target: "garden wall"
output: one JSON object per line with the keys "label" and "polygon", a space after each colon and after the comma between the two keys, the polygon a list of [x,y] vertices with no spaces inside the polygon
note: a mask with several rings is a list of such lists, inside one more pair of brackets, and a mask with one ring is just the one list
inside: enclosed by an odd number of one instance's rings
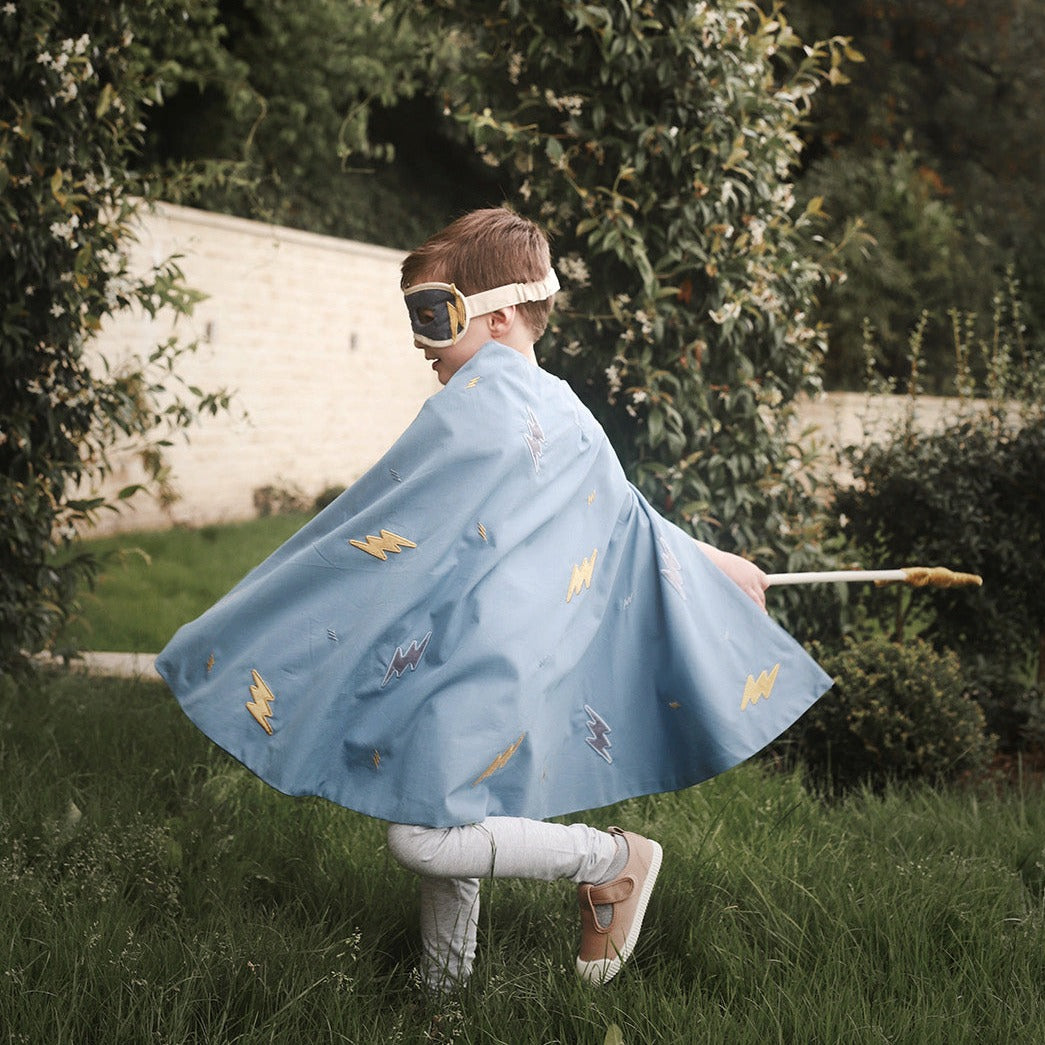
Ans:
{"label": "garden wall", "polygon": [[[168,455],[179,500],[166,508],[143,496],[122,514],[103,517],[98,528],[102,532],[243,519],[254,514],[253,490],[266,485],[297,486],[312,497],[330,484],[348,484],[364,472],[406,427],[439,383],[413,343],[399,285],[399,251],[163,204],[143,219],[134,261],[143,267],[177,254],[188,285],[208,295],[190,319],[150,321],[147,316],[122,315],[102,329],[95,343],[98,354],[112,361],[133,352],[144,354],[173,332],[185,341],[200,339],[199,351],[178,368],[180,377],[209,391],[225,386],[235,391],[235,407],[229,416],[208,417],[175,442]],[[139,479],[141,471],[133,455],[118,456],[116,473],[105,486],[111,492]]]}
{"label": "garden wall", "polygon": [[[311,497],[331,485],[348,485],[372,465],[405,428],[439,384],[413,344],[398,284],[401,252],[171,205],[160,205],[143,220],[134,263],[143,267],[178,254],[188,285],[208,295],[190,319],[152,321],[146,316],[122,315],[106,325],[95,341],[97,353],[111,362],[133,352],[144,354],[173,332],[185,341],[200,340],[199,351],[178,370],[185,382],[210,390],[226,386],[236,393],[231,415],[206,418],[167,452],[178,498],[166,507],[143,495],[119,515],[105,515],[98,524],[99,533],[246,519],[254,514],[254,491],[263,486],[296,487]],[[802,425],[815,425],[825,444],[857,442],[905,407],[905,397],[883,397],[872,404],[861,394],[837,393],[802,406]],[[123,454],[105,488],[111,494],[141,477],[134,455]],[[920,399],[919,422],[931,427],[947,408],[946,400]]]}

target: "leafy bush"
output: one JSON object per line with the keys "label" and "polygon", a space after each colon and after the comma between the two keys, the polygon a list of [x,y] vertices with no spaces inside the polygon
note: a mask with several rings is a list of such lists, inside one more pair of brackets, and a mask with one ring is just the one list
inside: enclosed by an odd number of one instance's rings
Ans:
{"label": "leafy bush", "polygon": [[918,639],[902,645],[880,638],[848,641],[840,652],[817,651],[817,656],[826,671],[835,677],[835,686],[784,736],[817,783],[842,790],[865,784],[878,788],[890,781],[928,780],[937,784],[985,769],[993,753],[993,739],[986,734],[983,710],[965,693],[965,683],[957,656],[950,652],[938,653],[928,644]]}
{"label": "leafy bush", "polygon": [[[136,37],[136,28],[175,17],[183,7],[174,0],[146,0],[133,6],[90,0],[75,5],[48,0],[20,0],[0,7],[4,60],[0,65],[0,251],[5,277],[0,283],[0,373],[0,559],[0,673],[49,643],[68,613],[76,585],[92,576],[95,566],[87,555],[56,562],[55,553],[74,536],[75,527],[118,505],[93,494],[92,487],[110,471],[108,452],[118,444],[137,448],[153,485],[164,480],[164,435],[190,423],[201,410],[217,411],[226,397],[180,387],[173,370],[180,355],[190,349],[169,340],[145,358],[115,361],[91,359],[87,342],[107,316],[133,305],[153,314],[165,307],[187,313],[195,300],[173,262],[162,263],[140,278],[129,271],[127,254],[136,215],[150,190],[131,170],[140,139],[142,111],[161,90],[164,77]],[[132,497],[141,487],[123,489],[118,500]]]}
{"label": "leafy bush", "polygon": [[862,325],[869,321],[875,330],[885,370],[897,380],[905,374],[907,333],[924,309],[937,318],[922,331],[926,382],[935,391],[944,391],[951,370],[950,327],[945,311],[956,302],[979,313],[981,326],[989,323],[991,283],[983,274],[1002,267],[1000,252],[983,246],[969,228],[934,171],[912,150],[890,150],[888,156],[853,149],[836,151],[817,160],[804,174],[799,187],[804,197],[823,197],[825,212],[831,216],[825,234],[845,244],[841,254],[847,276],[821,297],[818,315],[830,328],[830,349],[825,358],[824,380],[830,388],[859,388],[862,368]]}
{"label": "leafy bush", "polygon": [[840,39],[803,46],[777,6],[769,14],[747,1],[642,3],[482,3],[442,0],[466,61],[449,77],[448,106],[469,128],[480,151],[510,187],[512,203],[550,230],[565,291],[558,299],[545,365],[568,378],[605,427],[631,477],[657,507],[724,549],[745,551],[787,569],[818,558],[818,534],[808,521],[817,514],[800,474],[804,452],[788,426],[795,396],[817,387],[825,333],[810,321],[816,288],[830,277],[817,260],[818,203],[798,208],[790,180],[801,152],[800,126],[815,92],[825,80],[839,81],[848,46]]}
{"label": "leafy bush", "polygon": [[308,511],[312,504],[311,500],[297,484],[283,479],[275,483],[255,488],[253,492],[253,504],[258,517],[263,518],[273,515],[295,514]]}
{"label": "leafy bush", "polygon": [[[854,482],[837,491],[834,504],[844,521],[844,532],[870,561],[898,565],[943,565],[982,575],[983,587],[898,592],[892,636],[902,640],[915,605],[923,612],[922,634],[936,646],[960,651],[968,677],[991,694],[984,703],[993,710],[990,723],[1006,738],[1018,732],[1019,722],[1005,726],[1003,705],[1019,699],[1033,681],[1045,678],[1045,488],[1045,401],[1042,394],[1045,359],[1032,353],[1023,341],[1018,306],[1010,302],[1008,319],[996,314],[994,337],[973,354],[963,334],[962,317],[954,316],[957,353],[956,385],[964,394],[938,430],[919,432],[912,410],[884,440],[849,448],[846,457]],[[918,392],[918,341],[912,338],[912,391]],[[973,398],[981,383],[987,398]]]}

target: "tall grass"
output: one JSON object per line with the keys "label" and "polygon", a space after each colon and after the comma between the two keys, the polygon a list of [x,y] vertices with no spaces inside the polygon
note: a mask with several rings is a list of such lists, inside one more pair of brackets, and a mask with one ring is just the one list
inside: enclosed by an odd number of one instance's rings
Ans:
{"label": "tall grass", "polygon": [[0,682],[0,1024],[7,1042],[355,1042],[591,1043],[602,1045],[613,1026],[624,1043],[1039,1042],[1045,1040],[1045,794],[1028,786],[1008,792],[915,790],[826,801],[809,794],[800,779],[745,765],[695,790],[623,803],[587,818],[650,833],[665,845],[665,863],[637,954],[612,984],[602,989],[580,986],[571,970],[578,922],[573,891],[566,883],[486,882],[478,968],[469,989],[444,999],[426,997],[410,978],[417,947],[415,881],[388,858],[381,824],[318,800],[291,800],[272,791],[202,738],[158,684],[54,674],[23,684]]}
{"label": "tall grass", "polygon": [[87,650],[154,653],[160,651],[180,625],[197,617],[306,522],[306,514],[287,514],[220,526],[207,526],[193,530],[178,528],[82,541],[77,550],[93,553],[103,564],[95,591],[81,594],[77,613],[61,642]]}

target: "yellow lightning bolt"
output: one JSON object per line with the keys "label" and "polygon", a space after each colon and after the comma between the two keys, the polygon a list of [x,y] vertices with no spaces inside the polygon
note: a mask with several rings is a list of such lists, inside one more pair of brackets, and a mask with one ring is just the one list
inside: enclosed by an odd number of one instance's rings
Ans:
{"label": "yellow lightning bolt", "polygon": [[261,677],[257,670],[252,670],[253,684],[249,687],[253,700],[244,705],[269,736],[273,735],[273,729],[269,721],[272,714],[271,704],[275,698],[268,686]]}
{"label": "yellow lightning bolt", "polygon": [[588,495],[587,500],[589,506],[593,504],[593,503],[596,498],[596,491],[592,490]]}
{"label": "yellow lightning bolt", "polygon": [[213,651],[209,656],[206,665],[206,670],[208,674],[212,671],[215,663],[215,657]]}
{"label": "yellow lightning bolt", "polygon": [[478,384],[481,379],[480,377],[473,377],[466,385],[466,389],[472,389]]}
{"label": "yellow lightning bolt", "polygon": [[757,703],[759,699],[769,698],[781,666],[778,662],[768,674],[763,669],[757,680],[749,674],[744,687],[741,711],[746,710],[748,706]]}
{"label": "yellow lightning bolt", "polygon": [[579,594],[584,586],[590,588],[593,570],[598,552],[595,548],[590,558],[585,558],[580,566],[574,565],[572,571],[566,601],[570,602],[575,594]]}
{"label": "yellow lightning bolt", "polygon": [[381,756],[378,750],[374,749],[372,753],[371,761],[375,769],[379,769],[381,761]]}
{"label": "yellow lightning bolt", "polygon": [[364,542],[352,538],[349,542],[351,545],[383,561],[387,560],[386,552],[400,553],[402,547],[417,548],[417,544],[409,540],[382,528],[379,538],[368,534]]}
{"label": "yellow lightning bolt", "polygon": [[504,751],[495,758],[482,774],[474,780],[471,786],[474,787],[489,777],[494,773],[505,766],[513,756],[521,745],[526,735],[525,732],[520,735],[518,739]]}
{"label": "yellow lightning bolt", "polygon": [[455,303],[448,303],[447,308],[450,324],[452,337],[456,337],[463,324],[463,310],[459,309]]}
{"label": "yellow lightning bolt", "polygon": [[480,522],[477,526],[478,532],[483,541],[488,541],[488,536],[487,531],[484,525]]}

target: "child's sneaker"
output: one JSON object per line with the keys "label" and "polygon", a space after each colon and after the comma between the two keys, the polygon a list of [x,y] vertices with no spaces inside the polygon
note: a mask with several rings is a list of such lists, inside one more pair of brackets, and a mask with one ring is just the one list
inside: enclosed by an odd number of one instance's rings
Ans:
{"label": "child's sneaker", "polygon": [[588,982],[604,984],[614,977],[631,954],[639,937],[646,908],[661,865],[662,850],[658,842],[612,826],[608,832],[621,836],[628,844],[629,854],[627,863],[619,876],[607,883],[596,885],[585,883],[578,888],[582,927],[580,950],[576,965],[579,976]]}

